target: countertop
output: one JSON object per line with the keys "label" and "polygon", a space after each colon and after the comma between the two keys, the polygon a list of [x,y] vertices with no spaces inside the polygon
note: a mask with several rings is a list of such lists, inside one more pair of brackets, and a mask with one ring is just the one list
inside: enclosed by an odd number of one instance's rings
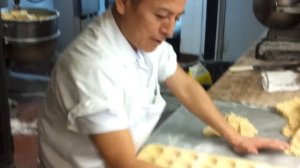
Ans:
{"label": "countertop", "polygon": [[[264,90],[261,83],[261,71],[254,71],[234,72],[226,71],[221,78],[215,82],[212,86],[208,91],[208,92],[212,99],[239,103],[257,106],[258,107],[265,107],[274,108],[277,103],[288,100],[300,95],[300,91],[281,92],[269,93]],[[253,46],[248,49],[233,65],[249,65],[270,64],[275,62],[273,61],[269,61],[259,60],[255,59],[255,47]]]}
{"label": "countertop", "polygon": [[[177,110],[158,127],[147,141],[146,144],[155,143],[163,144],[197,151],[203,153],[219,154],[228,156],[239,157],[243,159],[247,159],[266,162],[278,166],[283,166],[289,168],[300,168],[300,159],[292,156],[284,155],[283,153],[274,151],[261,151],[259,155],[252,155],[240,156],[233,152],[230,146],[221,138],[211,138],[203,137],[201,133],[202,129],[206,126],[202,121],[200,121],[190,113],[187,110],[184,106],[180,106]],[[234,112],[239,115],[247,117],[255,126],[259,132],[259,136],[274,138],[282,140],[287,140],[280,132],[286,121],[275,112],[268,109],[258,108],[240,104],[221,101],[214,101],[216,105],[222,113]]]}

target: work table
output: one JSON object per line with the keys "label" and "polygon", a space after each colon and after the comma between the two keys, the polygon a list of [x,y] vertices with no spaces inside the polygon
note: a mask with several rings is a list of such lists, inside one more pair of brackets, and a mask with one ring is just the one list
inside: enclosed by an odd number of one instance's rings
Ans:
{"label": "work table", "polygon": [[[293,98],[300,95],[300,91],[267,93],[269,92],[264,91],[261,82],[261,71],[254,71],[234,72],[226,71],[222,76],[208,91],[208,92],[212,99],[239,103],[251,105],[259,107],[273,108],[279,102],[285,101]],[[255,59],[255,51],[254,47],[252,47],[244,53],[236,62],[234,65],[249,65],[266,64],[270,64],[270,61],[266,61],[260,60]]]}
{"label": "work table", "polygon": [[[156,129],[146,143],[149,144],[157,143],[196,151],[200,153],[215,154],[232,157],[238,157],[242,159],[246,159],[265,162],[277,166],[282,166],[288,168],[296,168],[300,167],[300,159],[292,156],[285,155],[281,152],[269,151],[261,151],[259,155],[250,155],[240,156],[235,153],[228,144],[221,138],[205,137],[201,134],[202,130],[206,125],[191,114],[184,106],[180,106],[171,116]],[[282,140],[287,140],[280,132],[286,121],[282,117],[267,109],[258,108],[230,102],[218,101],[214,101],[219,110],[223,113],[235,112],[237,114],[245,117],[249,119],[249,121],[253,123],[258,131],[260,136],[279,139]]]}

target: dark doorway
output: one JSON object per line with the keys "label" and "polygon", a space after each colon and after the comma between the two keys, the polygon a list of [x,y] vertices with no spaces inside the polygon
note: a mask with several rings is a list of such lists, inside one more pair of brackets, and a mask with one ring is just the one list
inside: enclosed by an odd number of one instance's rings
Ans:
{"label": "dark doorway", "polygon": [[7,75],[5,66],[4,55],[4,47],[3,36],[2,34],[3,32],[1,28],[1,20],[0,22],[0,167],[3,168],[8,168],[12,167],[13,163],[13,152],[12,137],[10,125],[10,118],[8,102],[8,98],[7,79]]}
{"label": "dark doorway", "polygon": [[204,60],[213,60],[215,55],[216,39],[218,16],[218,10],[219,0],[207,0],[207,15],[206,24],[205,41],[204,56]]}

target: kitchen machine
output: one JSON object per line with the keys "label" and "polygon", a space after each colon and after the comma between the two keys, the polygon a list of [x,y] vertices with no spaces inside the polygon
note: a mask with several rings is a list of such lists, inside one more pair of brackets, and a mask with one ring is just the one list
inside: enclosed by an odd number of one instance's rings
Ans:
{"label": "kitchen machine", "polygon": [[300,0],[253,0],[253,11],[256,17],[260,23],[269,28],[266,37],[259,42],[256,47],[256,58],[260,59],[281,61],[284,60],[300,60]]}

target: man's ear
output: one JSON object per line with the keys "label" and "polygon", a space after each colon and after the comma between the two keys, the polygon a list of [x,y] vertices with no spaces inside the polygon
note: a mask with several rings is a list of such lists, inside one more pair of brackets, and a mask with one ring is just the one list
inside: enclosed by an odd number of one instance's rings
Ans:
{"label": "man's ear", "polygon": [[122,15],[125,13],[125,6],[127,2],[126,1],[128,0],[115,0],[116,9],[119,14]]}

